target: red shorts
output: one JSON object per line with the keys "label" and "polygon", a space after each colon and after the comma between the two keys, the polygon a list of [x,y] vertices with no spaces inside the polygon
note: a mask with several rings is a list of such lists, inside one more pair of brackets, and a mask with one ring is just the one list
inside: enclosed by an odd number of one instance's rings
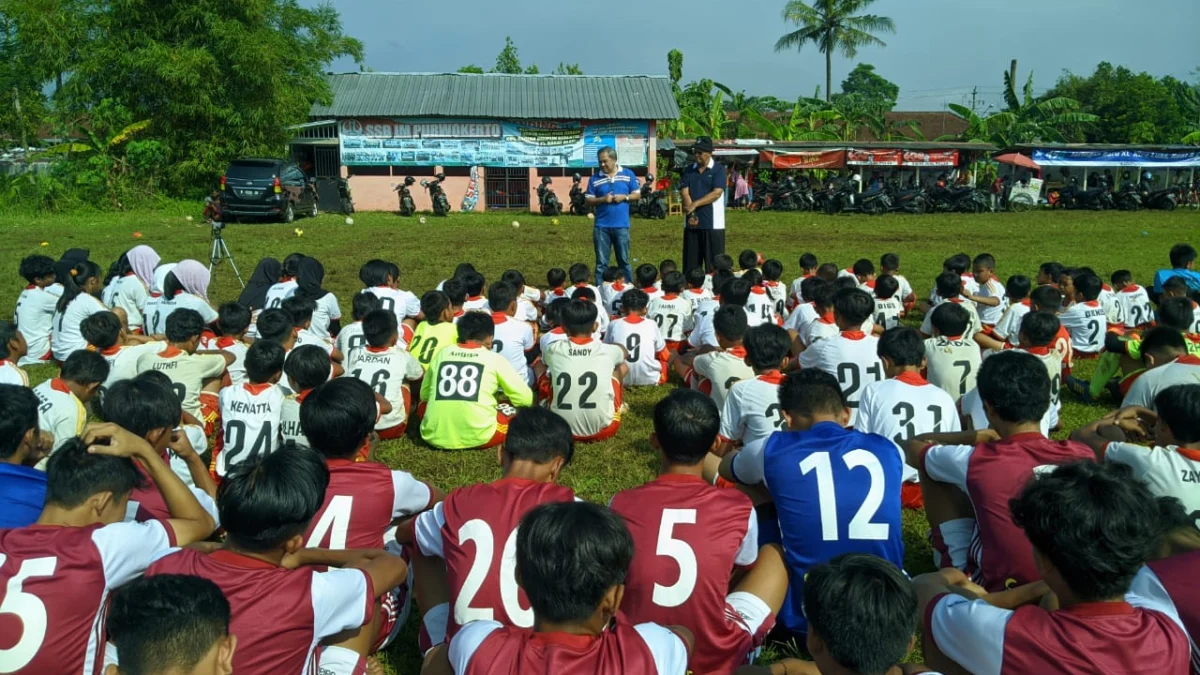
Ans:
{"label": "red shorts", "polygon": [[623,403],[623,389],[619,380],[613,377],[612,384],[615,398],[614,403],[615,411],[613,419],[607,427],[592,435],[584,437],[574,437],[575,442],[595,442],[609,439],[614,437],[620,429],[622,414],[621,410]]}
{"label": "red shorts", "polygon": [[666,349],[671,352],[679,353],[683,347],[683,346],[689,344],[684,341],[676,341],[668,340],[665,341]]}
{"label": "red shorts", "polygon": [[496,447],[503,444],[506,439],[509,424],[516,413],[516,409],[507,403],[502,403],[497,406],[497,426],[492,438],[477,449],[487,449]]}
{"label": "red shorts", "polygon": [[219,428],[220,416],[220,407],[218,394],[210,392],[201,392],[199,395],[200,411],[201,413],[199,421],[204,425],[205,435],[212,436],[215,430]]}
{"label": "red shorts", "polygon": [[[385,429],[377,429],[376,432],[380,440],[393,440],[401,438],[405,435],[407,426],[407,419],[404,423]],[[406,417],[412,408],[411,401],[412,396],[408,385],[402,385],[401,388],[403,405]]]}
{"label": "red shorts", "polygon": [[924,508],[923,495],[919,483],[904,482],[902,485],[902,492],[901,496],[902,504],[902,508],[916,510]]}

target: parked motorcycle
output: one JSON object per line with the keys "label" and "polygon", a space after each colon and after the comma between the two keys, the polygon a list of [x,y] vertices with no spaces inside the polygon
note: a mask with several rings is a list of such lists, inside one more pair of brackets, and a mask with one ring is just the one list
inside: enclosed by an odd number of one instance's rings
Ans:
{"label": "parked motorcycle", "polygon": [[889,202],[889,210],[920,214],[926,213],[927,208],[927,201],[925,190],[920,187],[908,189],[902,189],[899,179],[892,179],[885,187]]}
{"label": "parked motorcycle", "polygon": [[559,216],[562,212],[562,205],[554,192],[550,187],[552,180],[550,176],[543,176],[537,189],[540,211],[543,216]]}
{"label": "parked motorcycle", "polygon": [[437,216],[446,216],[451,212],[451,207],[442,184],[445,178],[444,174],[438,172],[435,176],[433,181],[422,180],[420,185],[429,191],[434,215]]}
{"label": "parked motorcycle", "polygon": [[1142,198],[1137,186],[1130,181],[1125,181],[1117,192],[1113,196],[1113,200],[1117,209],[1128,211],[1137,211],[1143,207]]}
{"label": "parked motorcycle", "polygon": [[[399,212],[401,216],[408,217],[412,216],[416,212],[415,203],[411,194],[410,187],[415,183],[415,179],[411,176],[407,176],[401,184],[394,186],[394,191],[398,193],[399,197]],[[422,180],[422,187],[427,183]]]}
{"label": "parked motorcycle", "polygon": [[1142,204],[1147,208],[1171,211],[1175,209],[1179,201],[1179,188],[1172,186],[1166,187],[1159,189],[1151,189],[1152,187],[1148,181],[1143,180],[1140,188]]}
{"label": "parked motorcycle", "polygon": [[586,203],[586,192],[581,185],[582,178],[579,173],[575,173],[572,178],[572,186],[569,193],[570,205],[570,214],[580,216],[586,216],[591,210]]}
{"label": "parked motorcycle", "polygon": [[639,191],[639,198],[636,204],[631,206],[631,214],[644,218],[666,219],[667,211],[665,191],[654,189],[654,175],[647,174]]}
{"label": "parked motorcycle", "polygon": [[885,214],[891,207],[889,196],[885,190],[881,188],[861,193],[857,191],[857,181],[848,179],[836,192],[831,199],[826,202],[825,209],[827,214],[832,215],[839,213],[863,213],[873,215]]}
{"label": "parked motorcycle", "polygon": [[941,180],[927,194],[927,205],[929,210],[941,212],[952,212],[981,213],[987,209],[988,205],[985,195],[975,188],[968,186],[959,187],[942,185]]}
{"label": "parked motorcycle", "polygon": [[1096,183],[1096,187],[1080,190],[1077,177],[1072,177],[1067,185],[1060,193],[1059,205],[1069,209],[1080,209],[1101,210],[1115,208],[1115,202],[1106,182],[1101,176]]}

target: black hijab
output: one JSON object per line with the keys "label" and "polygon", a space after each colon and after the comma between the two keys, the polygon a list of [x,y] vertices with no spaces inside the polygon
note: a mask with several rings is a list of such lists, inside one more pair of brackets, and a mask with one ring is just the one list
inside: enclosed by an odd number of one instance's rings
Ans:
{"label": "black hijab", "polygon": [[298,286],[295,297],[316,301],[325,296],[328,292],[321,287],[325,273],[323,266],[316,258],[306,257],[298,262],[296,279]]}
{"label": "black hijab", "polygon": [[252,310],[264,309],[268,289],[279,281],[282,270],[282,264],[275,258],[268,257],[260,260],[247,285],[240,295],[238,303]]}
{"label": "black hijab", "polygon": [[69,249],[64,253],[59,261],[55,263],[54,267],[57,281],[62,284],[62,280],[70,276],[71,269],[77,264],[89,260],[90,251],[87,249]]}

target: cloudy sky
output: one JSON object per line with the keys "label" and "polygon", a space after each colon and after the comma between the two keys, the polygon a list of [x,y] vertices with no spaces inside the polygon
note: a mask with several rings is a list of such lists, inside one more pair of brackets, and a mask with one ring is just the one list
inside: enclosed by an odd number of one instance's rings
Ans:
{"label": "cloudy sky", "polygon": [[[523,64],[537,63],[545,73],[561,62],[578,62],[586,74],[666,74],[666,51],[676,47],[684,53],[684,81],[708,77],[748,93],[792,99],[824,83],[824,58],[809,45],[803,52],[775,53],[774,41],[790,29],[779,16],[785,0],[663,0],[641,3],[550,3],[531,0],[452,0],[440,3],[391,0],[331,0],[341,13],[345,30],[365,43],[367,67],[386,72],[447,72],[471,62],[490,69],[508,34],[516,41]],[[949,102],[963,103],[975,86],[986,101],[997,102],[1009,59],[1018,58],[1021,82],[1032,67],[1038,92],[1050,87],[1064,70],[1088,74],[1103,59],[1149,73],[1197,80],[1200,63],[1200,0],[878,0],[870,11],[894,18],[897,33],[883,36],[888,46],[860,50],[856,60],[874,64],[878,72],[900,86],[899,110],[937,110]],[[855,63],[835,56],[834,90]],[[354,70],[352,62],[337,62],[332,71]]]}

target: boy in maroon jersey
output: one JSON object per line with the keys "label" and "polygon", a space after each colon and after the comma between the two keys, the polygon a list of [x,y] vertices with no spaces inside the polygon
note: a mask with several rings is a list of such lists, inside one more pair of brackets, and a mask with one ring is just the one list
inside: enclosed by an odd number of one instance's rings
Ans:
{"label": "boy in maroon jersey", "polygon": [[497,453],[503,476],[499,481],[454,489],[443,501],[414,519],[412,529],[398,529],[397,540],[402,543],[417,542],[413,560],[417,598],[424,612],[421,644],[423,652],[450,639],[463,625],[476,620],[498,620],[503,624],[527,628],[533,626],[533,613],[516,580],[511,553],[520,519],[538,504],[576,500],[572,489],[556,484],[560,474],[573,457],[574,443],[568,422],[546,408],[521,408],[510,424],[507,439]]}
{"label": "boy in maroon jersey", "polygon": [[[216,526],[188,489],[148,442],[112,424],[89,426],[81,439],[68,439],[50,458],[47,470],[46,504],[36,523],[23,528],[0,530],[0,605],[0,632],[4,643],[0,653],[0,671],[8,674],[99,673],[104,644],[103,609],[112,590],[142,574],[154,559],[174,546],[183,546],[208,537]],[[142,480],[132,458],[139,461],[159,489],[171,517],[163,522],[123,523],[130,492]]]}
{"label": "boy in maroon jersey", "polygon": [[365,668],[364,660],[380,631],[383,612],[376,610],[379,600],[405,581],[408,569],[402,558],[375,550],[336,551],[304,548],[304,534],[323,501],[330,477],[323,458],[312,450],[289,443],[273,453],[260,455],[237,464],[219,487],[217,503],[227,536],[221,548],[209,554],[186,548],[153,563],[146,575],[177,574],[205,577],[218,585],[230,602],[232,613],[231,631],[238,636],[240,644],[232,662],[237,675],[274,675],[278,673],[302,673],[317,665],[319,644],[319,668],[333,675],[351,675]]}
{"label": "boy in maroon jersey", "polygon": [[[745,663],[751,650],[760,645],[772,626],[787,593],[787,572],[778,545],[758,546],[757,518],[749,498],[738,490],[716,488],[702,478],[704,459],[715,448],[720,420],[716,406],[708,396],[696,391],[678,388],[656,405],[651,443],[663,456],[659,477],[647,484],[615,494],[609,507],[624,519],[633,538],[635,553],[628,575],[622,610],[632,622],[682,623],[696,636],[696,647],[689,664],[694,673],[726,674]],[[731,576],[739,570],[750,570],[729,593]]]}

